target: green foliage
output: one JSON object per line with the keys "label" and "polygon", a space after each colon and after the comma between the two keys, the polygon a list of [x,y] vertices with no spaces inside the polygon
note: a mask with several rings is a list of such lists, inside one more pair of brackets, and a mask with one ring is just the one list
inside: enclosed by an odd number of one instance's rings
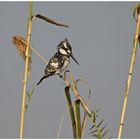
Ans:
{"label": "green foliage", "polygon": [[35,89],[35,87],[33,87],[31,91],[25,93],[28,95],[26,96],[27,98],[26,102],[27,101],[25,108],[26,111],[31,101],[31,99],[34,93]]}
{"label": "green foliage", "polygon": [[[99,113],[99,109],[95,109],[94,111],[89,110],[89,106],[90,98],[91,91],[88,85],[85,81],[81,79],[75,80],[73,74],[69,71],[65,71],[63,80],[64,80],[67,86],[65,87],[65,91],[67,99],[69,111],[70,112],[71,120],[73,128],[73,135],[76,134],[76,137],[74,138],[82,138],[84,131],[86,120],[87,115],[91,121],[91,122],[93,125],[90,130],[92,130],[92,132],[90,132],[91,135],[97,138],[101,139],[105,138],[108,131],[109,130],[104,130],[106,129],[106,125],[103,125],[104,120],[97,121],[97,117],[99,116],[98,111]],[[79,83],[77,82],[81,82],[88,89],[89,93],[88,104],[86,104],[80,95],[78,91],[79,88],[77,84]],[[72,102],[70,96],[70,91],[69,93],[70,88],[72,90],[76,98],[75,103],[75,110],[73,110]],[[81,125],[81,123],[80,104],[84,112],[83,121]],[[66,72],[69,72],[70,74],[70,81],[67,80]],[[76,126],[75,124],[76,122]]]}
{"label": "green foliage", "polygon": [[92,130],[89,134],[95,137],[95,138],[102,139],[106,138],[106,135],[108,131],[108,128],[106,131],[106,125],[107,124],[103,125],[104,119],[102,119],[102,120],[98,122],[97,119],[98,115],[99,117],[98,111],[99,113],[99,109],[95,109],[92,114],[92,118],[93,126],[89,129]]}
{"label": "green foliage", "polygon": [[[66,72],[71,72],[68,70],[67,69],[64,73],[64,78],[62,78],[65,82],[66,86],[64,89],[67,101],[69,111],[70,115],[73,133],[73,138],[82,138],[83,135],[86,122],[86,117],[89,116],[89,117],[92,121],[94,125],[93,125],[92,129],[93,131],[89,134],[91,134],[97,138],[104,138],[105,134],[106,136],[107,131],[104,130],[106,126],[107,125],[102,126],[104,120],[101,120],[98,124],[96,120],[98,110],[91,112],[88,107],[90,105],[85,104],[84,100],[82,98],[79,93],[78,88],[78,83],[80,82],[88,89],[89,93],[89,99],[90,97],[91,91],[87,83],[82,79],[75,80],[73,75],[74,74],[70,73],[70,78],[71,82],[68,81],[66,76]],[[31,27],[32,21],[33,19],[38,18],[55,25],[65,27],[69,27],[68,25],[61,23],[60,23],[45,16],[38,14],[32,16],[32,3],[30,3],[29,15],[28,22],[29,20],[28,26],[30,25]],[[27,41],[30,45],[30,38],[26,41],[26,40],[21,37],[18,36],[13,38],[13,42],[17,47],[17,48],[20,53],[23,57],[27,56],[25,54],[27,45]],[[28,108],[35,90],[35,87],[33,87],[31,91],[27,92],[28,91],[24,92],[27,94],[26,99],[26,104],[24,109],[23,110],[27,111]],[[75,111],[71,100],[70,89],[72,90],[76,98],[75,103]],[[81,126],[81,121],[80,104],[84,112],[84,116],[83,119],[82,124]],[[47,63],[43,57],[35,50],[29,45],[34,52],[46,63]],[[26,36],[30,35],[32,34],[29,34]]]}
{"label": "green foliage", "polygon": [[71,99],[69,88],[69,86],[66,86],[64,90],[65,90],[65,93],[67,101],[69,111],[72,125],[73,134],[73,138],[77,138],[76,131],[76,123],[75,118],[74,111]]}
{"label": "green foliage", "polygon": [[76,128],[77,138],[81,138],[82,131],[81,126],[81,121],[80,108],[80,101],[78,98],[75,102],[75,114],[76,124]]}

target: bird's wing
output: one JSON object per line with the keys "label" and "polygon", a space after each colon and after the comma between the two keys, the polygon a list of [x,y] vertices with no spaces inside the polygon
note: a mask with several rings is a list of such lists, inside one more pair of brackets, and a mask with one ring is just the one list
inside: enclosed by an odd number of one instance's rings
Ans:
{"label": "bird's wing", "polygon": [[51,73],[54,73],[61,68],[64,62],[62,58],[62,56],[57,53],[50,59],[50,60],[47,66],[46,65],[45,73],[47,74]]}

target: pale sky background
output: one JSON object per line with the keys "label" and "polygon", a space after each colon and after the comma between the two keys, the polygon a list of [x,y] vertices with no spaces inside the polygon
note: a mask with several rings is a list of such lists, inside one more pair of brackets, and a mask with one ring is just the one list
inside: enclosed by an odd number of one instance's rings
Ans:
{"label": "pale sky background", "polygon": [[[33,2],[33,13],[35,14],[39,13],[70,25],[69,29],[58,27],[39,20],[33,21],[33,30],[31,40],[32,46],[37,50],[48,60],[56,51],[56,47],[63,39],[67,37],[73,49],[75,55],[81,66],[77,66],[75,62],[71,60],[70,68],[76,78],[83,77],[85,78],[92,90],[92,103],[89,108],[92,109],[96,106],[100,109],[100,119],[104,119],[109,129],[109,136],[117,137],[118,131],[124,96],[125,87],[128,74],[130,60],[132,48],[133,39],[135,32],[136,23],[132,16],[132,13],[135,2]],[[17,51],[11,40],[13,35],[20,35],[26,38],[28,11],[28,2],[0,2],[0,47],[0,61],[1,67],[0,78],[1,76],[0,85],[0,138],[19,138],[20,116],[22,93],[22,89],[21,76],[24,72],[24,63]],[[66,109],[67,111],[67,104],[64,94],[62,80],[57,77],[52,77],[40,84],[36,89],[31,101],[30,107],[26,113],[24,138],[56,138],[61,116]],[[123,134],[123,138],[140,138],[140,120],[139,122],[140,114],[139,108],[140,106],[140,98],[139,94],[140,88],[139,84],[140,78],[140,48],[138,47],[132,83],[129,98]],[[46,65],[33,52],[32,59],[32,74],[29,80],[28,89],[29,90],[37,83],[43,74]],[[72,138],[72,130],[69,116],[69,112],[67,112],[64,119],[60,138]],[[91,125],[88,121],[85,138],[94,138],[88,135]],[[86,101],[87,97],[87,91],[83,89],[81,95]]]}

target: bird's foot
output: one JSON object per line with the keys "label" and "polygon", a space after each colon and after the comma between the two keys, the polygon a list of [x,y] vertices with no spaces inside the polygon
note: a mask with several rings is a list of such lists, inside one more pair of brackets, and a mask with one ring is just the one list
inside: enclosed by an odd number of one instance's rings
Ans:
{"label": "bird's foot", "polygon": [[63,78],[63,75],[59,75],[60,78]]}

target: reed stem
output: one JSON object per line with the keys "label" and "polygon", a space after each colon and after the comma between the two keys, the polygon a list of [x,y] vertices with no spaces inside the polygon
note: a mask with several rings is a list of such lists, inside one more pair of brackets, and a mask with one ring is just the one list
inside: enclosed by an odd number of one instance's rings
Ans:
{"label": "reed stem", "polygon": [[29,58],[29,54],[30,42],[31,35],[32,25],[32,1],[30,1],[29,6],[29,13],[28,24],[27,39],[27,45],[26,52],[25,57],[26,55],[25,66],[25,71],[24,76],[23,87],[22,102],[21,116],[20,129],[20,139],[21,139],[23,138],[24,126],[25,110],[26,96],[27,81],[28,77]]}
{"label": "reed stem", "polygon": [[133,70],[135,61],[137,46],[138,40],[140,29],[140,13],[139,11],[137,25],[136,30],[135,37],[133,45],[131,60],[130,65],[129,71],[128,78],[126,85],[125,95],[124,100],[122,112],[120,124],[119,129],[118,135],[118,139],[121,139],[122,135],[123,128],[124,124],[124,120],[127,106],[129,91],[130,91],[130,87],[131,83]]}

